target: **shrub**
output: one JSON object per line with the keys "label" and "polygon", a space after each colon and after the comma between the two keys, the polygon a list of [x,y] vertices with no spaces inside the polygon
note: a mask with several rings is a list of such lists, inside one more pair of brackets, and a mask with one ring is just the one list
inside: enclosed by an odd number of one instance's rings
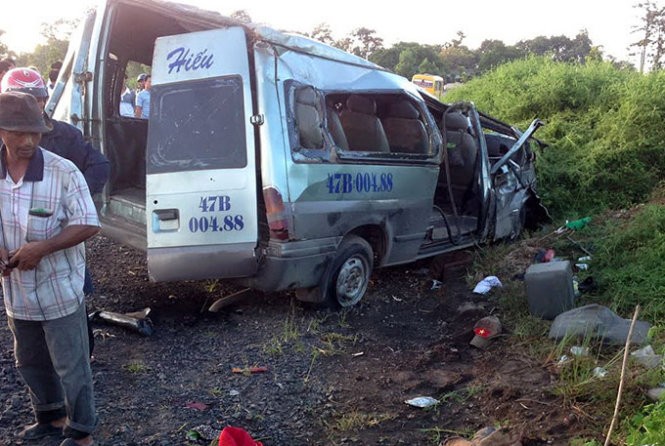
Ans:
{"label": "shrub", "polygon": [[617,223],[617,219],[609,219],[601,231],[602,236],[597,238],[593,266],[602,285],[603,299],[608,301],[622,313],[630,314],[638,302],[642,307],[642,318],[653,321],[662,321],[665,316],[665,302],[662,298],[665,293],[665,255],[665,207],[658,204],[649,204],[642,207],[622,223]]}

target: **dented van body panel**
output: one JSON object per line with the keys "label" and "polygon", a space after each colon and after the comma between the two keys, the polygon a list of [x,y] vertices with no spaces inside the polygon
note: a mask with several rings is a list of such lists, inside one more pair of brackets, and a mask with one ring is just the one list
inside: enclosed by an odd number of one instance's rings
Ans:
{"label": "dented van body panel", "polygon": [[[343,306],[353,305],[365,294],[372,268],[405,263],[501,238],[519,235],[532,208],[536,208],[533,128],[523,132],[477,111],[472,103],[446,104],[418,89],[412,82],[365,60],[310,39],[235,20],[197,8],[153,0],[105,0],[83,27],[79,43],[73,40],[57,92],[47,106],[54,117],[75,123],[112,162],[112,175],[99,207],[105,233],[146,251],[151,280],[229,279],[265,291],[296,289],[298,297],[315,302],[332,298]],[[149,120],[123,116],[118,112],[124,77],[138,67],[149,66],[153,79]]]}

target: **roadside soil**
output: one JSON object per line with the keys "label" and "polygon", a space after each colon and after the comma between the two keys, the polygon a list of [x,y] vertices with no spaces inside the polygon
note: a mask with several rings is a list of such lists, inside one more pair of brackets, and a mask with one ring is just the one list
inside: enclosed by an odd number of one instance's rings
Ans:
{"label": "roadside soil", "polygon": [[[473,284],[468,283],[471,252],[376,271],[367,295],[357,307],[344,311],[318,310],[295,300],[292,293],[245,292],[235,303],[215,313],[204,311],[215,299],[239,291],[239,287],[220,282],[149,283],[144,253],[119,245],[100,235],[88,243],[89,260],[97,289],[88,302],[89,311],[100,310],[122,313],[150,308],[154,334],[145,337],[129,329],[98,320],[93,323],[96,341],[92,367],[100,422],[96,437],[98,445],[212,445],[223,427],[231,425],[244,428],[265,445],[437,445],[453,435],[471,437],[475,431],[488,426],[505,428],[505,435],[525,445],[567,444],[569,439],[582,433],[575,414],[551,393],[554,378],[547,363],[524,354],[526,346],[514,344],[510,326],[483,351],[469,345],[475,321],[491,313],[501,317],[500,305],[493,293],[481,296],[472,293]],[[33,422],[27,393],[14,367],[11,336],[2,311],[0,329],[0,445],[24,444],[15,436],[23,425]],[[426,395],[439,399],[439,405],[422,409],[405,404],[405,400]],[[262,373],[233,373],[232,368],[266,367]],[[60,444],[52,438],[30,444],[45,446]],[[433,289],[433,277],[443,279],[440,287]]]}

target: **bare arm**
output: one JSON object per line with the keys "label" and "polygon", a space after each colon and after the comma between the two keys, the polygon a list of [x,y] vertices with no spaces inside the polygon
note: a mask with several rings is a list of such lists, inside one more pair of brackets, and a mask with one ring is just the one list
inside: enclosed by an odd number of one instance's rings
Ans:
{"label": "bare arm", "polygon": [[59,233],[55,236],[49,239],[42,241],[29,242],[19,248],[11,257],[8,262],[10,266],[16,267],[20,270],[31,270],[35,268],[42,258],[52,253],[75,246],[93,236],[101,229],[97,226],[83,225],[72,225],[66,227]]}

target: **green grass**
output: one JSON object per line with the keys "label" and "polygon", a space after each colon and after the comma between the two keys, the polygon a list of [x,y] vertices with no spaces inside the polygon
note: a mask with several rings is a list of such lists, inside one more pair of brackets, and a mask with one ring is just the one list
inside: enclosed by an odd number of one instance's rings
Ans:
{"label": "green grass", "polygon": [[[286,346],[291,346],[300,352],[304,351],[304,347],[298,342],[302,335],[300,325],[301,325],[296,316],[296,304],[292,301],[289,315],[287,316],[282,325],[281,333],[275,335],[269,339],[267,343],[263,347],[263,351],[272,356],[278,356],[282,354]],[[311,322],[309,326],[311,328]]]}
{"label": "green grass", "polygon": [[654,404],[648,405],[628,422],[628,433],[626,443],[630,445],[661,445],[665,444],[665,401],[661,401]]}
{"label": "green grass", "polygon": [[367,412],[363,410],[352,410],[338,415],[334,421],[329,427],[331,429],[338,432],[350,432],[357,431],[361,429],[372,428],[379,426],[383,422],[391,420],[395,418],[395,414],[385,413]]}
{"label": "green grass", "polygon": [[140,361],[133,361],[123,366],[124,369],[128,372],[132,374],[139,374],[146,373],[150,370],[149,367]]}
{"label": "green grass", "polygon": [[625,220],[611,220],[598,230],[596,236],[596,253],[592,264],[598,271],[598,278],[602,286],[603,299],[623,314],[630,314],[636,305],[640,304],[642,308],[642,316],[661,325],[665,317],[665,244],[665,206],[656,204],[647,204],[631,214],[630,218]]}

